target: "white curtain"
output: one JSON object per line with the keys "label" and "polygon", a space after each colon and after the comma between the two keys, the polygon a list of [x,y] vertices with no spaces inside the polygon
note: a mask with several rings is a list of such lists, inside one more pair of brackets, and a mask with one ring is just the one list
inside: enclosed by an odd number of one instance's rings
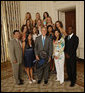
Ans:
{"label": "white curtain", "polygon": [[13,31],[17,29],[18,30],[20,30],[21,25],[21,21],[20,8],[20,2],[18,1],[1,1],[1,28],[2,26],[1,31],[1,62],[5,62],[9,59],[8,50],[8,40],[9,42],[11,38],[12,40],[13,36]]}

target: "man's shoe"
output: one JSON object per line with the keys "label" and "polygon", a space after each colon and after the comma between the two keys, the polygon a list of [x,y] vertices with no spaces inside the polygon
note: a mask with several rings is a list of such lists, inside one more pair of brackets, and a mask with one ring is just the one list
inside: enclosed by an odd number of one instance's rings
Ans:
{"label": "man's shoe", "polygon": [[37,80],[39,81],[36,83],[40,84],[41,82],[41,80]]}
{"label": "man's shoe", "polygon": [[25,83],[21,82],[17,85],[23,85]]}
{"label": "man's shoe", "polygon": [[20,82],[24,83],[23,82],[25,81],[21,79],[20,78]]}
{"label": "man's shoe", "polygon": [[44,84],[47,84],[48,82],[49,81],[44,81]]}
{"label": "man's shoe", "polygon": [[74,87],[75,85],[75,83],[71,83],[70,86],[70,87]]}

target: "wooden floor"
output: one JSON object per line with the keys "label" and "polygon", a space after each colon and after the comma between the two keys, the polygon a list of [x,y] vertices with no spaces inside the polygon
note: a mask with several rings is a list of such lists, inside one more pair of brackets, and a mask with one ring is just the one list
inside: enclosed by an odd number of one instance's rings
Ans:
{"label": "wooden floor", "polygon": [[[22,91],[27,92],[35,91],[38,92],[36,91],[41,92],[53,92],[51,91],[58,92],[63,92],[61,91],[66,92],[71,92],[69,91],[77,92],[75,91],[79,92],[83,92],[84,90],[84,62],[77,62],[77,81],[76,85],[73,89],[69,87],[70,82],[66,83],[68,82],[65,82],[64,85],[59,85],[59,83],[57,82],[55,82],[56,74],[52,74],[50,75],[49,84],[45,87],[43,84],[43,80],[40,86],[36,84],[29,85],[28,81],[27,76],[26,74],[23,75],[24,81],[25,79],[25,84],[23,86],[24,86],[22,89],[22,86],[18,86],[14,83],[13,73],[12,72],[12,68],[10,62],[4,62],[6,63],[2,63],[1,66],[1,88],[2,92],[8,92],[6,91],[11,92],[9,91],[16,92],[14,91],[19,92],[24,92]],[[66,66],[65,69],[65,78],[67,77],[66,70]],[[31,88],[30,89],[26,88],[27,86]],[[36,76],[35,74],[35,77],[37,80]],[[15,90],[14,88],[15,86]],[[42,89],[43,87],[43,91]]]}

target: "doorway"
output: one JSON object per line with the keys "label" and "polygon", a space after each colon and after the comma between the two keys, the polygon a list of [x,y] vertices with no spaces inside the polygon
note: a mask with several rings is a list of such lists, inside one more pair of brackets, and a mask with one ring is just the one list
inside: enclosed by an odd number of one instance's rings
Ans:
{"label": "doorway", "polygon": [[72,11],[66,11],[65,14],[65,23],[66,31],[67,33],[68,26],[73,26],[73,33],[76,34],[76,11],[74,10],[70,10]]}
{"label": "doorway", "polygon": [[73,26],[73,30],[74,28],[73,33],[76,34],[76,9],[74,8],[75,9],[71,8],[73,9],[66,8],[68,9],[60,9],[58,12],[59,17],[58,15],[59,22],[60,20],[63,24],[63,27],[67,33],[68,29],[67,31],[68,26]]}

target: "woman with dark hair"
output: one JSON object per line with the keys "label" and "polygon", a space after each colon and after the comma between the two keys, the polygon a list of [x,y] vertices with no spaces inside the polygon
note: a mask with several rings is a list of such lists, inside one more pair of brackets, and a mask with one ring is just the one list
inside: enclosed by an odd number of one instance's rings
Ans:
{"label": "woman with dark hair", "polygon": [[47,23],[47,17],[49,17],[49,16],[48,12],[44,12],[43,15],[43,23],[45,27]]}
{"label": "woman with dark hair", "polygon": [[36,27],[34,25],[32,35],[34,41],[35,43],[35,41],[38,36],[38,31]]}
{"label": "woman with dark hair", "polygon": [[32,32],[32,27],[31,23],[29,19],[26,20],[27,32]]}
{"label": "woman with dark hair", "polygon": [[[53,27],[50,25],[48,25],[47,28],[47,37],[48,35],[53,42],[54,36]],[[50,63],[50,71],[54,72],[55,68],[54,60],[52,59]]]}
{"label": "woman with dark hair", "polygon": [[48,16],[49,18],[49,16],[48,12],[44,12],[43,15],[43,20],[47,18]]}
{"label": "woman with dark hair", "polygon": [[61,21],[56,21],[55,24],[55,29],[57,29],[58,28],[62,34],[63,37],[67,36],[67,34],[65,30],[63,29],[63,25]]}
{"label": "woman with dark hair", "polygon": [[24,41],[22,44],[23,53],[24,61],[24,65],[26,69],[26,70],[29,80],[30,85],[32,82],[36,82],[33,78],[33,61],[35,60],[34,49],[34,42],[33,42],[31,33],[29,33],[27,39],[27,41]]}
{"label": "woman with dark hair", "polygon": [[55,37],[53,41],[53,55],[56,69],[57,75],[57,80],[55,81],[60,81],[60,83],[61,85],[64,81],[64,61],[65,57],[64,56],[64,51],[65,43],[64,38],[63,38],[59,29],[56,29],[55,32]]}
{"label": "woman with dark hair", "polygon": [[53,40],[54,35],[54,31],[52,26],[50,25],[48,25],[47,28],[47,36],[51,37],[49,38]]}

